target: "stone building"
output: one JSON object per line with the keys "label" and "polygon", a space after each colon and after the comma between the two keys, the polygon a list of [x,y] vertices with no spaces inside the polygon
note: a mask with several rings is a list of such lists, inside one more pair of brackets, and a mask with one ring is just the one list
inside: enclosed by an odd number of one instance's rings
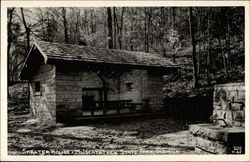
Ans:
{"label": "stone building", "polygon": [[20,75],[21,79],[29,81],[30,87],[30,104],[34,117],[46,122],[54,123],[68,120],[90,114],[91,116],[112,114],[111,112],[121,113],[126,110],[133,113],[138,109],[145,111],[158,111],[163,110],[163,94],[162,90],[163,86],[162,76],[174,71],[178,68],[174,63],[159,55],[139,52],[105,49],[75,45],[39,41],[33,45],[27,57]]}

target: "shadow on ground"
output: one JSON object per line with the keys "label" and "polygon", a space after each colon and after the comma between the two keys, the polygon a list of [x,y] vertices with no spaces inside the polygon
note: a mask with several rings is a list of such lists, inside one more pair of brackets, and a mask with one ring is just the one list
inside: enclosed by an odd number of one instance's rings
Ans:
{"label": "shadow on ground", "polygon": [[175,115],[177,116],[172,115],[172,116],[168,115],[163,117],[157,118],[147,118],[133,119],[131,120],[127,119],[123,120],[105,121],[100,122],[102,123],[88,124],[92,126],[103,129],[107,129],[119,131],[127,131],[138,132],[137,136],[140,138],[148,138],[169,133],[173,133],[181,131],[188,130],[188,126],[191,124],[201,123],[205,123],[209,120],[205,118],[196,118],[189,115],[190,116],[183,116]]}
{"label": "shadow on ground", "polygon": [[21,129],[24,118],[29,119],[28,114],[24,117],[14,115],[12,119],[9,117],[8,150],[9,155],[103,155],[107,154],[122,155],[142,155],[147,154],[151,155],[160,154],[196,154],[192,145],[188,128],[189,124],[208,122],[206,118],[190,116],[167,115],[167,116],[144,118],[136,118],[132,119],[128,118],[123,118],[112,120],[101,121],[89,123],[83,123],[80,125],[75,126],[71,125],[66,125],[62,127],[56,127],[53,129],[49,129],[46,131],[31,131],[21,132],[23,131],[16,132]]}

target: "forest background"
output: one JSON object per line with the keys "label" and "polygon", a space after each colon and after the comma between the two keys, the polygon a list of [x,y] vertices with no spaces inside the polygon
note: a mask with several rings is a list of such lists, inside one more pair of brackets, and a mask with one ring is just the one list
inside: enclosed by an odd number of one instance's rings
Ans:
{"label": "forest background", "polygon": [[164,81],[165,85],[163,90],[165,97],[189,97],[202,95],[206,95],[212,92],[213,85],[224,83],[244,81],[245,72],[244,67],[245,63],[244,20],[244,7],[122,7],[74,8],[62,7],[58,8],[45,7],[41,8],[8,8],[8,22],[7,24],[8,36],[7,52],[8,56],[8,85],[10,86],[19,82],[18,75],[28,53],[34,41],[39,40],[105,48],[134,51],[139,51],[160,54],[178,64],[180,68],[177,72],[164,77]]}

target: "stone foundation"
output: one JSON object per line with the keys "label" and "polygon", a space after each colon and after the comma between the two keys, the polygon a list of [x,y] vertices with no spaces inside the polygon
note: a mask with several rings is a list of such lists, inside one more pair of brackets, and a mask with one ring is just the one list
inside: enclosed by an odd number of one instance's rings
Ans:
{"label": "stone foundation", "polygon": [[200,124],[190,125],[189,128],[190,133],[193,135],[193,142],[196,147],[197,153],[204,154],[243,154],[245,149],[245,126],[245,90],[244,83],[233,83],[229,84],[216,85],[214,91],[214,103],[213,101],[214,108],[213,113],[210,119],[214,122],[210,124]]}

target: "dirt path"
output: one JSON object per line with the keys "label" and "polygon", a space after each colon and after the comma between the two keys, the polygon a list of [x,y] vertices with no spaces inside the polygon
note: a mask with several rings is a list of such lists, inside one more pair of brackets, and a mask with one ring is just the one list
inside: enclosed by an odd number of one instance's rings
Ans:
{"label": "dirt path", "polygon": [[90,128],[84,126],[80,127],[71,127],[59,129],[52,132],[47,133],[39,135],[40,134],[26,133],[10,133],[9,136],[9,154],[15,155],[22,154],[27,154],[25,155],[34,154],[194,154],[194,148],[190,146],[190,144],[188,141],[189,135],[187,131],[185,131],[163,135],[152,138],[142,139],[132,135],[130,132],[123,134],[112,132],[110,134],[106,132],[101,133],[99,132],[103,130],[93,130],[92,126]]}
{"label": "dirt path", "polygon": [[113,124],[100,124],[57,128],[49,132],[43,133],[19,133],[15,132],[9,133],[8,140],[8,144],[9,154],[14,155],[18,155],[22,154],[29,155],[39,155],[43,154],[54,155],[58,155],[62,154],[69,155],[79,155],[118,154],[123,154],[127,155],[132,154],[195,154],[194,148],[190,142],[191,137],[188,132],[187,129],[188,122],[181,121],[185,126],[180,127],[180,121],[177,120],[171,125],[170,119],[149,119],[147,120],[143,120],[132,122]]}

